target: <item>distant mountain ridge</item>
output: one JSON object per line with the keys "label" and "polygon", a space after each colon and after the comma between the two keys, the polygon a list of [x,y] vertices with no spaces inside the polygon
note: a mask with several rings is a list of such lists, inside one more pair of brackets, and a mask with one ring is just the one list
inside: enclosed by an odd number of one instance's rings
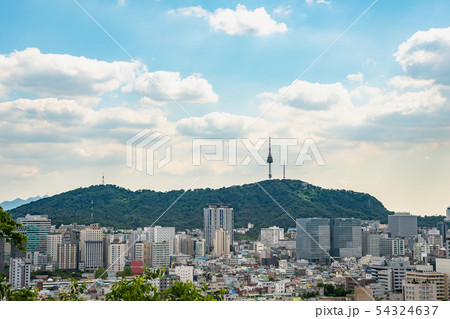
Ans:
{"label": "distant mountain ridge", "polygon": [[2,207],[5,211],[10,210],[25,204],[27,204],[34,201],[48,197],[46,194],[45,196],[41,197],[42,196],[31,197],[27,199],[24,199],[18,198],[12,201],[5,201],[1,203],[0,202],[0,207]]}
{"label": "distant mountain ridge", "polygon": [[165,192],[146,190],[133,191],[113,185],[98,185],[85,188],[80,188],[23,205],[10,211],[15,218],[30,214],[47,214],[55,225],[75,223],[90,224],[91,201],[93,201],[94,221],[104,226],[112,226],[118,228],[132,228],[149,226],[159,217],[157,225],[166,226],[174,226],[178,230],[193,228],[201,228],[203,224],[203,209],[210,203],[222,203],[230,205],[235,211],[234,228],[245,227],[250,221],[257,229],[275,225],[286,228],[295,226],[295,222],[260,188],[264,188],[293,218],[318,217],[351,217],[380,220],[386,223],[388,214],[392,214],[374,197],[368,194],[345,190],[326,189],[297,180],[266,180],[262,182],[216,189],[202,189],[188,190],[165,214],[161,216],[178,197],[183,194],[183,190],[176,190]]}

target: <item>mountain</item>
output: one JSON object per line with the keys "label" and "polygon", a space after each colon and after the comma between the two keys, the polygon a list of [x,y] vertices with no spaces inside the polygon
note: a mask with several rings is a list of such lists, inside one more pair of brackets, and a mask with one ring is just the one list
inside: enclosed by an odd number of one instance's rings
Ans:
{"label": "mountain", "polygon": [[0,207],[1,207],[5,210],[10,210],[20,206],[31,202],[36,201],[40,199],[48,197],[46,194],[45,196],[41,197],[40,196],[32,197],[25,199],[18,198],[12,201],[5,201],[1,203],[0,202]]}
{"label": "mountain", "polygon": [[[15,219],[26,214],[46,214],[52,219],[52,223],[59,225],[73,223],[90,224],[91,200],[93,204],[94,221],[104,226],[112,226],[118,228],[132,228],[148,226],[158,219],[155,225],[168,226],[175,226],[178,231],[190,228],[201,228],[203,224],[203,209],[210,203],[224,203],[235,209],[235,228],[243,227],[250,223],[254,224],[256,229],[269,226],[294,227],[296,223],[274,202],[273,198],[294,218],[307,217],[355,217],[363,219],[378,219],[386,223],[389,212],[376,198],[368,194],[345,190],[326,189],[297,180],[265,180],[258,184],[254,183],[217,189],[201,189],[189,190],[182,196],[184,190],[176,190],[165,192],[146,190],[133,191],[113,185],[100,185],[77,189],[33,202],[16,208],[10,211]],[[273,196],[272,200],[264,191]]]}

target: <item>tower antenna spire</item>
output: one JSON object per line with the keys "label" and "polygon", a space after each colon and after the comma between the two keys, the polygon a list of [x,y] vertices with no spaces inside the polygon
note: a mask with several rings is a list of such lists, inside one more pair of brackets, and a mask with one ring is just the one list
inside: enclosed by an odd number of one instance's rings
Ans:
{"label": "tower antenna spire", "polygon": [[283,168],[283,181],[285,178],[285,171],[286,165],[284,161]]}
{"label": "tower antenna spire", "polygon": [[269,153],[267,158],[267,162],[269,165],[269,171],[268,178],[271,179],[272,179],[271,166],[272,162],[273,164],[273,159],[271,153],[271,137],[269,137]]}

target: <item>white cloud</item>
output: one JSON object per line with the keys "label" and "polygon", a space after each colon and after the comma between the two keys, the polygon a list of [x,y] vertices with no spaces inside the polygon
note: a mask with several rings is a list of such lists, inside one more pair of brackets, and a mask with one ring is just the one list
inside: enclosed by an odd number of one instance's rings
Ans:
{"label": "white cloud", "polygon": [[108,62],[62,54],[43,54],[36,48],[30,48],[23,51],[16,51],[7,55],[0,55],[0,86],[9,91],[16,90],[32,93],[41,96],[75,97],[84,96],[99,96],[103,94],[117,89],[125,82],[132,80],[135,67],[133,63],[127,62]]}
{"label": "white cloud", "polygon": [[306,110],[318,110],[327,109],[334,105],[347,105],[351,104],[350,97],[347,90],[343,87],[341,83],[328,84],[314,83],[299,80],[292,85],[292,87],[288,86],[280,88],[277,93],[264,93],[260,94],[260,97],[271,99],[290,106]]}
{"label": "white cloud", "polygon": [[273,10],[273,14],[278,16],[285,17],[289,16],[292,12],[292,7],[290,6],[285,7],[279,6]]}
{"label": "white cloud", "polygon": [[394,87],[394,88],[403,89],[410,88],[415,89],[432,86],[434,82],[434,80],[421,80],[406,76],[396,76],[388,80],[388,85]]}
{"label": "white cloud", "polygon": [[398,47],[398,51],[394,55],[396,59],[400,64],[405,72],[414,77],[428,79],[434,79],[439,82],[446,84],[450,84],[450,28],[433,28],[427,31],[418,31]]}
{"label": "white cloud", "polygon": [[363,81],[364,75],[363,73],[359,72],[355,74],[348,74],[346,77],[348,80],[353,81],[359,82]]}
{"label": "white cloud", "polygon": [[177,122],[177,130],[182,134],[190,136],[209,136],[223,138],[231,137],[233,138],[246,136],[250,133],[255,130],[261,125],[267,125],[267,122],[263,119],[259,122],[257,126],[253,126],[255,118],[243,115],[233,114],[222,112],[213,112],[200,117],[194,117],[195,123],[192,119],[188,118],[183,119]]}
{"label": "white cloud", "polygon": [[219,8],[212,12],[206,11],[201,6],[181,8],[169,12],[179,14],[185,16],[191,16],[205,18],[211,27],[216,31],[223,31],[230,35],[250,35],[265,36],[277,33],[285,33],[288,29],[285,23],[279,23],[272,19],[270,15],[266,11],[264,7],[258,8],[254,10],[248,10],[244,5],[238,4],[235,10]]}
{"label": "white cloud", "polygon": [[314,3],[318,4],[322,4],[329,5],[331,4],[331,1],[323,0],[315,0],[317,1],[311,0],[305,0],[305,2],[309,5],[313,5]]}
{"label": "white cloud", "polygon": [[149,97],[143,102],[150,103],[154,100],[158,105],[162,102],[170,102],[172,98],[178,101],[182,101],[188,103],[216,103],[218,100],[218,96],[213,90],[212,85],[206,80],[202,78],[200,74],[194,74],[185,78],[181,78],[180,72],[157,71],[151,73],[139,75],[134,82],[129,84],[123,88],[123,92],[134,92]]}

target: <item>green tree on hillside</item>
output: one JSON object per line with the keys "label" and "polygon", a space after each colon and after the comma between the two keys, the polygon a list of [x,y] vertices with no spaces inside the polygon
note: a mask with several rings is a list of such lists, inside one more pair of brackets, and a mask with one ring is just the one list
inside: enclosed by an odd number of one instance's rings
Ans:
{"label": "green tree on hillside", "polygon": [[23,234],[17,231],[22,225],[13,220],[10,214],[4,211],[2,207],[0,207],[0,238],[4,238],[7,242],[19,248],[20,250],[25,251],[26,249],[27,237]]}

